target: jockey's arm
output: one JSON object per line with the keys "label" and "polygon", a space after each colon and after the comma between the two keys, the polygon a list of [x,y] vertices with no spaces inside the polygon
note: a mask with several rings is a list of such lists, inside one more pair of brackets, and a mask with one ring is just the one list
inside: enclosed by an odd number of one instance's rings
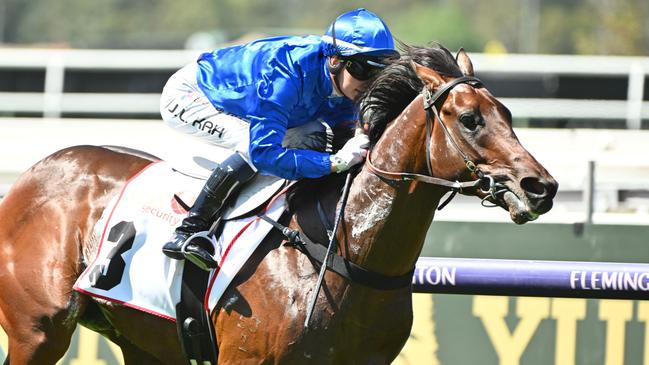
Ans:
{"label": "jockey's arm", "polygon": [[298,104],[299,96],[298,86],[290,70],[278,67],[273,70],[278,74],[272,75],[272,83],[262,81],[257,84],[255,109],[249,112],[247,118],[250,122],[250,135],[249,154],[253,164],[262,173],[292,180],[297,180],[303,178],[318,178],[329,174],[331,170],[330,154],[309,150],[283,148],[282,143],[293,107]]}
{"label": "jockey's arm", "polygon": [[268,174],[292,180],[297,180],[303,178],[316,178],[324,176],[331,172],[330,154],[311,150],[293,149],[283,148],[282,142],[286,129],[286,123],[277,118],[251,117],[249,154],[254,166],[263,174]]}
{"label": "jockey's arm", "polygon": [[[273,82],[263,80],[258,83],[256,90],[256,98],[255,109],[249,113],[248,118],[250,122],[250,137],[249,154],[253,164],[260,172],[292,180],[304,178],[318,178],[332,173],[345,171],[355,164],[362,161],[366,153],[367,141],[361,137],[351,138],[339,152],[334,155],[328,153],[302,149],[292,149],[283,147],[282,142],[287,129],[293,107],[297,105],[300,99],[300,83],[290,68],[278,64],[273,70],[273,74],[266,77]],[[353,104],[339,102],[329,106],[322,116],[331,127],[357,116]]]}

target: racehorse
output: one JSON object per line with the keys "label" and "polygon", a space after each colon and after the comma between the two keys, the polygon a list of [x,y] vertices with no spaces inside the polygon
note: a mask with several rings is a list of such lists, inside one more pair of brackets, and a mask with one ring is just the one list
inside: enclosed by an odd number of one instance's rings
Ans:
{"label": "racehorse", "polygon": [[[297,183],[284,224],[315,237],[322,224],[308,216],[317,198],[327,212],[342,210],[342,220],[335,235],[339,244],[337,254],[349,262],[384,277],[393,278],[411,274],[438,204],[449,190],[475,196],[509,211],[512,221],[523,224],[550,210],[558,185],[549,173],[521,145],[513,131],[510,112],[475,77],[469,56],[461,49],[455,57],[441,46],[427,48],[409,47],[373,80],[360,101],[362,121],[370,137],[371,150],[367,161],[354,177],[344,208],[340,198],[340,176]],[[65,354],[77,323],[103,334],[121,348],[126,364],[185,364],[174,323],[119,305],[91,298],[72,290],[73,284],[85,267],[93,246],[91,230],[109,201],[130,178],[154,161],[155,157],[136,151],[112,147],[80,146],[60,150],[34,165],[17,180],[0,205],[0,324],[9,337],[9,352],[4,364],[53,364]],[[268,236],[229,287],[212,315],[218,342],[220,364],[389,364],[399,353],[408,338],[413,320],[410,285],[384,289],[365,286],[327,270],[308,329],[304,325],[308,304],[318,276],[317,264],[276,230]]]}

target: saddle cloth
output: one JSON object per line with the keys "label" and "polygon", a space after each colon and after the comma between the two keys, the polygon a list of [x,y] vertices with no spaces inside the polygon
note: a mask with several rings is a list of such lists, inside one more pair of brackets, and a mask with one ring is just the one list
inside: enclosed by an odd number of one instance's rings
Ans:
{"label": "saddle cloth", "polygon": [[[170,238],[174,228],[180,224],[187,213],[174,197],[174,193],[190,206],[201,189],[205,180],[178,172],[165,162],[157,162],[150,165],[127,182],[119,194],[113,198],[94,227],[99,247],[94,258],[89,258],[90,264],[75,283],[74,289],[82,293],[139,310],[174,321],[176,317],[175,307],[180,298],[182,269],[185,262],[168,258],[161,251],[162,245]],[[219,267],[210,274],[209,285],[205,300],[206,309],[212,310],[225,290],[239,270],[272,228],[270,224],[254,216],[246,218],[236,218],[263,204],[284,185],[284,180],[258,175],[252,182],[245,186],[235,204],[225,215],[231,219],[225,225],[222,235],[213,241]],[[284,210],[285,196],[278,194],[266,208],[266,215],[277,221]]]}

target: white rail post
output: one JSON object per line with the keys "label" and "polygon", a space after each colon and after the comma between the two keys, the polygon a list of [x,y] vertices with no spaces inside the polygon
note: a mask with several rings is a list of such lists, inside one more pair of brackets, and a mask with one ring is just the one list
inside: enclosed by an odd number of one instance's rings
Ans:
{"label": "white rail post", "polygon": [[588,161],[587,170],[584,189],[583,192],[583,197],[585,213],[585,223],[589,225],[593,223],[594,204],[595,188],[595,161]]}
{"label": "white rail post", "polygon": [[642,65],[638,62],[633,62],[630,66],[629,75],[627,101],[627,129],[640,129],[642,120],[642,109],[645,73]]}
{"label": "white rail post", "polygon": [[64,89],[64,78],[65,68],[63,56],[59,53],[55,53],[48,60],[45,71],[44,99],[43,108],[43,116],[49,118],[59,118],[61,115],[63,91]]}

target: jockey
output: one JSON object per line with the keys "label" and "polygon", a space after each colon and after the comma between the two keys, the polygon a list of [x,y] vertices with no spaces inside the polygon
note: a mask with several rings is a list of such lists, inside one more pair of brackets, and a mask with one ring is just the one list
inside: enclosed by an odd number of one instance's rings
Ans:
{"label": "jockey", "polygon": [[160,103],[162,119],[173,129],[199,137],[205,141],[231,150],[233,154],[213,171],[191,209],[168,243],[164,245],[163,252],[171,258],[182,259],[184,245],[184,256],[199,265],[213,260],[200,245],[184,242],[193,234],[204,231],[220,216],[223,203],[258,172],[287,179],[318,178],[334,172],[342,172],[361,162],[367,153],[368,138],[363,134],[352,138],[335,154],[306,147],[291,148],[283,144],[284,137],[294,128],[314,123],[331,131],[331,127],[346,122],[352,129],[358,112],[354,100],[369,78],[382,67],[384,58],[398,56],[390,30],[378,16],[362,7],[341,15],[333,22],[323,36],[293,36],[262,39],[246,44],[224,48],[202,54],[197,61],[182,68],[171,77],[164,88]]}

